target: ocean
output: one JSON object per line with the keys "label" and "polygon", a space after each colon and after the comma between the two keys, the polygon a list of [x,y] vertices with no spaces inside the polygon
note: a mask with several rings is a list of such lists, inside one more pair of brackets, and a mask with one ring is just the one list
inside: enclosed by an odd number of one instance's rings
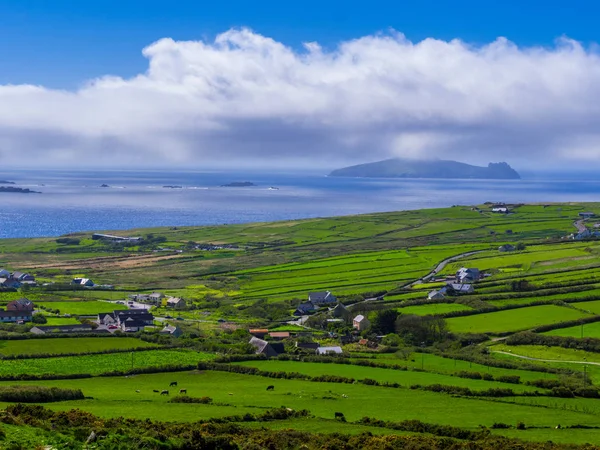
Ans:
{"label": "ocean", "polygon": [[[600,180],[499,180],[381,179],[337,178],[316,174],[246,173],[220,172],[110,171],[97,172],[73,171],[0,171],[0,180],[15,181],[15,186],[42,192],[42,194],[0,193],[0,238],[56,236],[78,231],[115,230],[145,227],[206,225],[261,222],[365,213],[480,204],[486,202],[541,202],[596,201],[600,198]],[[246,187],[221,187],[226,183],[250,181],[256,186]],[[183,188],[164,188],[169,185]]]}

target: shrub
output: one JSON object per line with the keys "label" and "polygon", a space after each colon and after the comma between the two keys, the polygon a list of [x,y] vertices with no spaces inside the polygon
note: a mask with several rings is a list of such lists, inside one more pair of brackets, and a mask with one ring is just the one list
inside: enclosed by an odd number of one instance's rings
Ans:
{"label": "shrub", "polygon": [[13,386],[4,386],[0,387],[0,401],[9,402],[38,403],[53,402],[71,400],[80,400],[85,398],[82,391],[78,389],[65,389],[53,387],[22,385],[15,385]]}

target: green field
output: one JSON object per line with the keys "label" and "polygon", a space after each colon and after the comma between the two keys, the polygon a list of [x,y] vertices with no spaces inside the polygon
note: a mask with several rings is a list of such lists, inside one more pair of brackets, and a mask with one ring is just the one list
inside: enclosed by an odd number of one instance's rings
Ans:
{"label": "green field", "polygon": [[91,300],[93,301],[79,301],[57,302],[37,302],[36,307],[43,306],[50,309],[58,309],[61,314],[82,315],[96,315],[103,312],[111,312],[115,310],[123,310],[127,309],[127,306],[118,304]]}
{"label": "green field", "polygon": [[468,306],[456,303],[434,303],[436,304],[431,304],[414,306],[410,306],[396,309],[402,314],[429,315],[438,315],[450,312],[468,310],[473,309]]}
{"label": "green field", "polygon": [[4,360],[0,365],[0,376],[19,375],[34,375],[55,374],[59,375],[78,374],[87,374],[96,375],[113,371],[127,371],[133,368],[175,365],[188,365],[195,364],[201,360],[212,359],[213,355],[187,350],[150,350],[148,351],[74,356],[56,357],[52,358]]}
{"label": "green field", "polygon": [[[129,378],[105,378],[77,380],[30,382],[24,384],[79,388],[94,400],[72,401],[49,404],[50,408],[63,410],[79,408],[107,418],[121,416],[156,419],[168,416],[174,421],[186,421],[253,412],[283,405],[295,409],[308,409],[319,418],[331,419],[336,411],[343,412],[350,422],[365,416],[397,421],[418,418],[424,421],[475,429],[481,425],[490,426],[495,422],[515,424],[521,420],[532,427],[547,427],[534,432],[537,439],[550,440],[557,432],[554,427],[558,421],[564,426],[575,424],[598,426],[600,422],[596,414],[564,410],[558,405],[552,408],[541,408],[533,406],[457,397],[416,390],[330,383],[319,383],[295,380],[274,380],[261,377],[208,371],[197,372],[143,375]],[[174,404],[168,403],[168,398],[151,391],[169,389],[170,381],[178,381],[178,388],[185,388],[191,396],[197,397],[209,395],[218,405]],[[275,386],[274,392],[264,390],[269,383]],[[460,411],[460,414],[448,414],[447,411]]]}
{"label": "green field", "polygon": [[583,338],[583,337],[596,338],[600,339],[600,322],[594,322],[588,324],[573,326],[574,327],[561,328],[553,330],[543,333],[544,334],[555,336]]}
{"label": "green field", "polygon": [[527,330],[545,324],[550,324],[582,318],[588,315],[578,310],[552,305],[542,305],[540,306],[527,307],[508,310],[447,319],[447,323],[450,330],[457,333],[494,333],[513,332]]}
{"label": "green field", "polygon": [[115,350],[131,349],[143,347],[155,347],[156,344],[149,343],[136,338],[111,338],[95,337],[93,338],[81,337],[75,338],[57,338],[20,340],[0,341],[0,355],[13,355],[64,354],[96,352]]}

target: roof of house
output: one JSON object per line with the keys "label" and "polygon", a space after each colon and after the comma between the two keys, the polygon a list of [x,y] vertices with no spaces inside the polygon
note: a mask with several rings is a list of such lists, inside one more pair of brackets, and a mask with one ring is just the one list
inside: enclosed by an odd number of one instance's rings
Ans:
{"label": "roof of house", "polygon": [[332,295],[330,291],[323,291],[319,292],[315,292],[309,293],[309,300],[312,301],[319,301],[331,299],[332,301],[334,298],[333,293]]}
{"label": "roof of house", "polygon": [[470,284],[460,284],[454,283],[450,285],[454,291],[461,292],[467,292],[472,289],[472,285]]}
{"label": "roof of house", "polygon": [[252,334],[266,334],[268,333],[268,329],[249,329],[249,333]]}
{"label": "roof of house", "polygon": [[276,356],[284,351],[283,344],[278,345],[276,344],[271,344],[263,340],[256,337],[252,337],[249,341],[250,345],[254,346],[257,354],[262,353],[268,356]]}
{"label": "roof of house", "polygon": [[339,354],[343,353],[342,348],[339,346],[331,346],[327,347],[318,347],[317,349],[317,353],[320,354],[334,353]]}
{"label": "roof of house", "polygon": [[141,320],[137,320],[130,318],[129,318],[123,322],[126,328],[142,328],[146,326],[145,322]]}
{"label": "roof of house", "polygon": [[180,298],[170,297],[172,298],[168,298],[167,301],[169,303],[176,303],[183,302],[184,300]]}
{"label": "roof of house", "polygon": [[145,314],[121,315],[119,315],[120,322],[121,321],[133,320],[140,321],[149,321],[154,320],[154,315],[150,313]]}
{"label": "roof of house", "polygon": [[179,330],[179,327],[172,325],[167,325],[159,332],[162,333],[167,333],[172,334]]}
{"label": "roof of house", "polygon": [[148,296],[148,297],[157,298],[162,298],[163,294],[161,293],[155,292],[149,295]]}
{"label": "roof of house", "polygon": [[367,320],[365,319],[367,318],[362,315],[357,315],[354,319],[355,322],[362,322],[363,320]]}
{"label": "roof of house", "polygon": [[270,337],[275,338],[286,338],[290,337],[290,333],[288,332],[270,332],[269,335]]}
{"label": "roof of house", "polygon": [[21,307],[32,307],[33,309],[33,302],[30,300],[26,298],[20,298],[20,299],[9,302],[8,305],[12,304],[17,305]]}

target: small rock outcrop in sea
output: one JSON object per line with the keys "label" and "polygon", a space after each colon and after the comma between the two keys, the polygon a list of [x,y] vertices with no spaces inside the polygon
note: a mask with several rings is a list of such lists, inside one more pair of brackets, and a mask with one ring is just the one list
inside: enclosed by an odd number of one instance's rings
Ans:
{"label": "small rock outcrop in sea", "polygon": [[251,182],[246,181],[244,182],[233,182],[226,184],[220,186],[222,187],[249,187],[256,186],[255,184]]}
{"label": "small rock outcrop in sea", "polygon": [[0,184],[8,184],[12,185],[16,184],[15,182],[4,180],[0,180]]}
{"label": "small rock outcrop in sea", "polygon": [[16,193],[35,194],[33,193],[41,194],[41,192],[35,191],[25,188],[21,188],[9,186],[0,186],[0,193]]}
{"label": "small rock outcrop in sea", "polygon": [[106,184],[103,184],[99,186],[102,188],[106,188],[110,187],[110,186]]}

